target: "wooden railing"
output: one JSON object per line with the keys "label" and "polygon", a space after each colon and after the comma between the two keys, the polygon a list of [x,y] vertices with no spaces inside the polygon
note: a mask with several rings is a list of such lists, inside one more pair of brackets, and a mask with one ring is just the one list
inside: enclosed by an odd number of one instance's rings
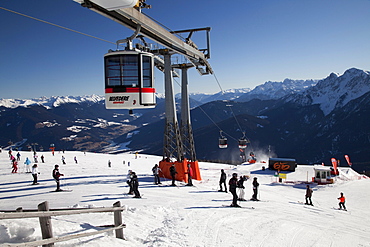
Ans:
{"label": "wooden railing", "polygon": [[[11,247],[20,246],[28,247],[35,246],[39,246],[41,245],[46,247],[53,246],[55,242],[60,242],[78,238],[90,236],[107,232],[115,230],[116,238],[125,239],[123,233],[123,228],[127,227],[122,222],[122,213],[123,209],[119,201],[113,204],[113,207],[95,208],[91,208],[87,209],[83,208],[77,209],[73,208],[69,209],[49,209],[48,202],[46,201],[38,205],[38,210],[31,210],[23,211],[20,207],[15,211],[3,211],[3,213],[0,213],[0,219],[10,219],[33,218],[39,218],[42,235],[43,240],[34,241],[25,243],[10,244],[0,245],[3,246],[13,246]],[[102,227],[109,227],[109,229],[100,230],[92,232],[88,232],[63,236],[59,237],[54,237],[53,234],[51,220],[51,216],[57,216],[78,214],[93,213],[102,213],[104,212],[114,212],[114,225],[104,226]]]}

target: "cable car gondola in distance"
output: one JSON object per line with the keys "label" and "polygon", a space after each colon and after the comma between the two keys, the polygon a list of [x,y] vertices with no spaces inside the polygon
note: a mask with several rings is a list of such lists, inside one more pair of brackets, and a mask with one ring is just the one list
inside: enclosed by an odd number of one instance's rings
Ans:
{"label": "cable car gondola in distance", "polygon": [[135,49],[133,50],[111,51],[104,55],[105,77],[105,103],[106,109],[128,109],[131,111],[134,109],[141,109],[154,108],[156,104],[154,81],[154,54]]}
{"label": "cable car gondola in distance", "polygon": [[223,137],[225,138],[220,138],[219,141],[219,148],[227,148],[228,146],[227,142],[227,138]]}
{"label": "cable car gondola in distance", "polygon": [[219,148],[227,148],[228,146],[227,142],[227,138],[226,137],[222,135],[222,130],[220,130],[220,135],[221,137],[219,139]]}
{"label": "cable car gondola in distance", "polygon": [[249,142],[245,139],[239,139],[238,141],[238,145],[239,149],[246,149],[247,147],[247,143]]}

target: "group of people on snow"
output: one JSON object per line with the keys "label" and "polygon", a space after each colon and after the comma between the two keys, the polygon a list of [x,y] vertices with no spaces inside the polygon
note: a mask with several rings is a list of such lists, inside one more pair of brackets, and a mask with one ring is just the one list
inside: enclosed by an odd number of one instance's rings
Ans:
{"label": "group of people on snow", "polygon": [[[313,206],[312,200],[311,199],[313,192],[309,185],[306,185],[306,189],[305,200],[306,200],[305,205],[309,205]],[[345,202],[345,198],[343,192],[341,192],[339,198],[336,198],[340,201],[339,204],[339,208],[337,209],[343,210],[341,209],[346,210]]]}
{"label": "group of people on snow", "polygon": [[134,194],[134,198],[141,198],[141,197],[140,193],[138,189],[139,185],[138,178],[136,174],[136,173],[131,170],[129,170],[127,176],[127,178],[126,183],[127,183],[129,187],[129,192],[127,193],[131,195]]}
{"label": "group of people on snow", "polygon": [[[249,176],[245,175],[244,176],[240,176],[238,181],[238,174],[233,172],[232,177],[229,181],[229,190],[231,193],[233,197],[231,207],[239,207],[241,206],[237,204],[238,199],[240,201],[247,201],[244,197],[245,193],[244,191],[245,187],[243,182],[249,180]],[[220,180],[219,185],[220,183],[220,188],[219,192],[226,192],[227,194],[226,182],[225,184],[226,178],[226,174],[223,169],[221,169],[221,173]],[[259,182],[258,184],[257,179],[256,176],[253,180],[253,192],[254,192],[251,200],[253,200],[258,201],[257,197]],[[221,189],[223,184],[225,188],[225,191]],[[239,197],[237,194],[237,188],[239,188]]]}
{"label": "group of people on snow", "polygon": [[[33,156],[35,164],[31,165],[32,162],[27,156],[24,162],[25,166],[25,172],[27,173],[31,173],[33,180],[32,185],[36,185],[39,184],[38,181],[38,176],[40,173],[38,169],[38,157],[36,152],[34,152]],[[18,171],[18,161],[20,161],[21,154],[18,151],[16,155],[16,159],[12,154],[12,150],[9,150],[8,154],[12,164],[12,173],[17,173]],[[54,179],[57,185],[56,191],[63,191],[60,187],[60,177],[65,175],[59,172],[59,165],[56,164],[52,172],[52,176]],[[44,156],[45,155],[41,155],[41,162],[45,164]],[[63,155],[62,158],[62,163],[66,165],[64,156]],[[74,157],[74,160],[77,165],[77,159],[78,158]]]}
{"label": "group of people on snow", "polygon": [[[244,182],[248,180],[249,176],[245,175],[238,177],[238,173],[233,173],[228,183],[229,189],[232,195],[232,202],[231,207],[240,207],[236,201],[246,201],[244,188],[245,190]],[[129,169],[127,176],[127,183],[129,186],[129,190],[128,194],[134,195],[134,198],[141,198],[139,190],[139,181],[136,173]],[[40,174],[37,163],[32,166],[32,171],[29,167],[32,162],[27,156],[24,163],[25,164],[27,173],[31,173],[33,178],[33,185],[38,184],[38,175]],[[57,186],[56,191],[63,191],[60,187],[60,177],[65,175],[59,172],[59,165],[55,164],[52,174]],[[227,185],[226,186],[227,175],[223,169],[221,169],[221,175],[219,181],[219,185],[220,187],[219,192],[228,192]],[[16,159],[12,154],[12,150],[9,150],[9,157],[12,163],[12,173],[17,173],[18,167],[18,162],[21,156],[19,152],[16,155]],[[154,184],[158,185],[161,184],[160,173],[163,172],[159,166],[156,163],[152,169],[152,171],[154,178]],[[252,182],[253,194],[250,200],[255,201],[259,201],[258,197],[258,192],[259,184],[256,177],[254,177]],[[305,200],[305,204],[313,206],[312,199],[313,189],[307,183],[306,187]],[[187,169],[185,172],[188,182],[185,186],[193,186],[192,180],[193,174],[193,170],[190,164],[187,164]],[[172,180],[171,186],[175,186],[176,176],[178,174],[174,163],[169,168],[169,173]],[[346,210],[345,202],[346,200],[343,193],[341,191],[339,199],[339,209]],[[62,163],[65,164],[65,157],[62,155]],[[76,157],[73,158],[76,164],[78,163]],[[42,154],[41,159],[44,164],[44,157]],[[37,161],[37,155],[34,154],[35,161]],[[239,196],[237,193],[237,189],[239,189]]]}
{"label": "group of people on snow", "polygon": [[[229,181],[229,190],[232,195],[232,202],[231,207],[241,207],[237,203],[237,201],[246,201],[244,197],[245,193],[244,190],[245,188],[243,183],[249,179],[249,176],[245,175],[244,176],[240,176],[238,181],[238,173],[233,173]],[[219,182],[220,189],[219,192],[226,192],[227,194],[227,190],[226,183],[227,175],[223,169],[221,169],[221,174]],[[253,201],[260,201],[257,197],[259,184],[255,176],[252,183],[253,190],[253,194],[250,200]],[[311,199],[313,192],[309,185],[306,185],[306,192],[305,197],[306,201],[305,204],[314,206]],[[341,191],[339,199],[338,197],[339,203],[339,209],[346,210],[345,201],[345,197]],[[239,197],[237,194],[237,189],[239,189]],[[224,186],[224,191],[223,189]]]}

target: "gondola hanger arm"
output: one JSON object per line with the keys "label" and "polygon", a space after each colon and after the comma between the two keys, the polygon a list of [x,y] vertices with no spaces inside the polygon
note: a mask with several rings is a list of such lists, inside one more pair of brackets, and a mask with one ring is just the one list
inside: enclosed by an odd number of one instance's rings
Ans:
{"label": "gondola hanger arm", "polygon": [[117,50],[118,48],[118,46],[123,43],[127,43],[129,47],[128,47],[131,51],[132,47],[132,40],[136,38],[140,32],[141,28],[141,25],[139,24],[137,24],[137,27],[135,31],[131,36],[126,38],[126,39],[117,40],[116,42],[117,46]]}

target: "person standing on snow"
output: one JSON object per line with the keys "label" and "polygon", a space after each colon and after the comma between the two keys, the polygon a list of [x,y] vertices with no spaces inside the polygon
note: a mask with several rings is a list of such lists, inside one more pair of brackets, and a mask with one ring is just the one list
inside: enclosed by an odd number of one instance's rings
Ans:
{"label": "person standing on snow", "polygon": [[246,181],[248,179],[246,175],[242,176],[240,176],[240,178],[237,183],[237,187],[239,188],[239,196],[238,200],[241,201],[246,201],[246,199],[244,197],[245,193],[244,190],[245,188],[243,184],[245,180]]}
{"label": "person standing on snow", "polygon": [[133,174],[132,170],[128,170],[128,172],[126,182],[127,183],[129,187],[129,191],[128,194],[133,194],[132,179]]}
{"label": "person standing on snow", "polygon": [[17,173],[18,168],[18,164],[15,158],[13,159],[12,160],[12,164],[13,170],[12,168],[12,173]]}
{"label": "person standing on snow", "polygon": [[222,188],[222,184],[224,185],[225,191],[227,194],[226,180],[227,176],[223,169],[221,169],[221,174],[219,183],[220,187],[219,193],[220,192],[224,192]]}
{"label": "person standing on snow", "polygon": [[132,180],[131,180],[133,191],[135,195],[134,198],[141,198],[140,194],[138,190],[139,184],[137,176],[135,172],[132,172]]}
{"label": "person standing on snow", "polygon": [[229,181],[229,190],[232,194],[233,198],[232,204],[229,206],[234,207],[239,207],[241,206],[237,204],[237,199],[238,199],[236,190],[237,186],[238,179],[237,178],[237,173],[233,173],[232,177]]}
{"label": "person standing on snow", "polygon": [[346,212],[345,202],[345,198],[342,192],[340,193],[340,197],[336,199],[340,200],[339,205],[339,209],[342,209],[342,205],[343,207],[343,208]]}
{"label": "person standing on snow", "polygon": [[259,201],[257,198],[259,183],[257,181],[257,177],[254,177],[252,185],[253,185],[253,195],[251,199],[251,200],[255,201]]}
{"label": "person standing on snow", "polygon": [[66,164],[65,159],[65,157],[63,155],[61,159],[62,160],[62,164]]}
{"label": "person standing on snow", "polygon": [[[306,192],[305,197],[306,203],[304,204],[308,205],[312,205],[313,206],[311,198],[312,196],[313,191],[308,184],[307,186],[306,184]],[[308,202],[309,199],[309,204]]]}
{"label": "person standing on snow", "polygon": [[176,186],[175,182],[175,178],[177,173],[175,166],[175,164],[171,164],[173,165],[169,168],[170,174],[172,178],[172,182],[171,186]]}
{"label": "person standing on snow", "polygon": [[40,156],[42,163],[46,163],[44,161],[44,156],[42,154],[41,157]]}
{"label": "person standing on snow", "polygon": [[31,162],[28,158],[27,156],[26,159],[24,163],[26,166],[26,173],[31,173],[31,171],[30,166]]}
{"label": "person standing on snow", "polygon": [[17,155],[17,161],[21,161],[20,160],[21,155],[18,151],[16,157]]}
{"label": "person standing on snow", "polygon": [[38,174],[40,174],[40,172],[38,170],[37,164],[34,164],[32,167],[33,184],[34,185],[38,184]]}
{"label": "person standing on snow", "polygon": [[52,173],[52,176],[55,180],[57,184],[57,187],[56,191],[63,191],[60,188],[60,176],[64,176],[64,174],[61,174],[59,171],[59,165],[55,165],[55,167]]}
{"label": "person standing on snow", "polygon": [[161,170],[158,165],[159,164],[155,164],[155,165],[152,169],[152,170],[154,177],[154,182],[157,186],[157,184],[161,184],[160,179],[159,173]]}
{"label": "person standing on snow", "polygon": [[193,186],[192,182],[193,172],[193,171],[190,164],[187,164],[187,169],[188,169],[186,173],[184,173],[188,175],[188,184],[187,182],[186,186]]}

